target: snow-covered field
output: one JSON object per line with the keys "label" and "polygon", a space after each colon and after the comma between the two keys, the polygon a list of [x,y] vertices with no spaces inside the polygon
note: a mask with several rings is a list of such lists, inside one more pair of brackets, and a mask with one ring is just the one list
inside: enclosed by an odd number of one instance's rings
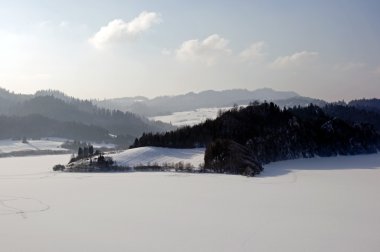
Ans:
{"label": "snow-covered field", "polygon": [[334,251],[348,252],[365,251],[380,251],[380,154],[349,157],[319,158],[272,163],[266,166],[263,174],[256,178],[228,175],[171,173],[81,173],[53,173],[50,168],[57,163],[67,163],[69,155],[9,158],[0,159],[0,251],[37,252],[90,251],[94,252],[155,251],[175,252],[180,251],[250,251],[289,251],[293,252]]}
{"label": "snow-covered field", "polygon": [[[8,156],[17,155],[21,153],[23,155],[29,155],[34,153],[36,154],[40,153],[44,151],[49,151],[62,153],[69,152],[69,150],[61,147],[61,145],[67,141],[67,139],[57,138],[43,138],[45,139],[35,140],[28,139],[26,144],[21,141],[23,140],[13,140],[9,139],[5,140],[0,140],[0,156]],[[115,144],[105,143],[91,143],[96,149],[103,148],[112,149],[116,148]]]}
{"label": "snow-covered field", "polygon": [[59,151],[63,151],[67,150],[60,147],[65,141],[64,139],[52,138],[53,139],[31,140],[28,139],[27,143],[22,143],[22,141],[20,140],[0,140],[0,154],[3,153],[21,152],[28,151],[37,151],[46,150]]}
{"label": "snow-covered field", "polygon": [[91,143],[95,149],[99,148],[114,149],[118,147],[116,145],[111,143],[106,143],[103,142],[99,143]]}
{"label": "snow-covered field", "polygon": [[222,108],[202,108],[190,111],[178,112],[173,113],[169,115],[167,115],[151,117],[149,119],[157,121],[161,121],[166,123],[170,123],[175,126],[181,127],[182,126],[190,125],[190,126],[198,124],[205,121],[207,119],[215,119],[217,116],[219,110],[226,110],[232,108],[230,107],[224,107]]}
{"label": "snow-covered field", "polygon": [[140,147],[142,148],[129,149],[119,153],[110,155],[113,159],[118,165],[132,167],[140,165],[151,165],[155,164],[162,165],[166,163],[176,163],[180,162],[192,164],[196,169],[200,164],[204,163],[204,154],[205,150],[204,148],[186,149],[179,149],[156,147]]}

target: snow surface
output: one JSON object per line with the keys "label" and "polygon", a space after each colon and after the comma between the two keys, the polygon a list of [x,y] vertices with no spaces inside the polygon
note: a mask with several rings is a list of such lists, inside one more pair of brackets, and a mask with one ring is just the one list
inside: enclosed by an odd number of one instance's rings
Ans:
{"label": "snow surface", "polygon": [[233,251],[297,252],[332,251],[337,252],[380,251],[380,154],[358,156],[305,159],[273,163],[266,166],[263,174],[256,178],[228,175],[172,173],[159,172],[155,173],[53,173],[50,168],[55,164],[68,162],[70,155],[9,158],[0,158],[0,237],[1,251],[34,252],[45,252],[90,251],[94,252],[155,251],[175,252],[186,251],[228,252]]}
{"label": "snow surface", "polygon": [[118,165],[132,167],[140,165],[149,165],[156,164],[161,165],[165,163],[177,163],[181,161],[186,164],[189,163],[198,168],[200,164],[204,163],[204,154],[205,150],[204,148],[184,149],[179,149],[156,147],[141,147],[127,150],[119,153],[110,155],[113,159]]}
{"label": "snow surface", "polygon": [[176,112],[173,113],[169,115],[167,115],[151,117],[149,119],[157,121],[161,121],[166,123],[170,123],[175,126],[179,127],[188,125],[190,126],[198,124],[202,122],[206,121],[206,119],[215,119],[217,116],[219,110],[227,110],[232,108],[230,107],[224,107],[222,108],[202,108],[190,111]]}

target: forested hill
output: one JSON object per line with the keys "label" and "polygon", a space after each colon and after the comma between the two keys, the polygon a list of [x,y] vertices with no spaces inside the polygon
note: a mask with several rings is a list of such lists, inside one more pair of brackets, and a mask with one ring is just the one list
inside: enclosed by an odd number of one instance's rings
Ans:
{"label": "forested hill", "polygon": [[372,98],[374,99],[367,99],[353,100],[348,103],[349,106],[353,106],[354,107],[364,109],[368,111],[373,111],[379,113],[380,113],[380,99]]}
{"label": "forested hill", "polygon": [[53,137],[59,137],[69,139],[79,139],[93,141],[98,141],[113,142],[117,144],[123,144],[129,141],[129,138],[125,136],[123,137],[112,138],[106,129],[95,126],[87,125],[75,122],[62,122],[52,119],[44,117],[40,115],[16,116],[9,117],[9,116],[0,115],[0,139],[15,138],[26,137],[30,138]]}
{"label": "forested hill", "polygon": [[[15,94],[0,88],[0,114],[3,124],[9,126],[0,128],[0,138],[23,137],[36,137],[59,136],[69,138],[75,137],[78,140],[91,140],[112,142],[125,145],[130,145],[135,137],[140,135],[144,132],[163,132],[175,128],[171,125],[160,122],[155,122],[129,112],[124,112],[99,108],[91,103],[90,101],[77,99],[66,95],[58,91],[47,90],[38,92],[34,95],[29,95]],[[16,124],[22,122],[31,122],[23,125]],[[117,134],[117,138],[109,136]]]}
{"label": "forested hill", "polygon": [[125,135],[136,136],[140,135],[144,132],[159,132],[174,129],[169,125],[158,122],[152,122],[139,116],[133,114],[129,112],[113,111],[104,109],[100,109],[90,103],[83,101],[83,106],[79,106],[78,104],[67,103],[52,96],[38,96],[13,107],[13,108],[9,115],[23,116],[37,114],[59,121],[66,122],[75,122],[87,125],[94,125],[106,129],[111,133],[117,135]]}
{"label": "forested hill", "polygon": [[228,139],[246,147],[260,163],[303,157],[343,155],[349,155],[365,153],[375,153],[380,147],[380,136],[371,124],[351,123],[328,115],[319,107],[312,105],[303,108],[297,107],[290,109],[283,109],[272,103],[256,103],[244,108],[235,108],[225,112],[217,118],[192,127],[186,127],[173,131],[161,134],[144,134],[130,147],[153,146],[188,148],[206,146],[218,139]]}

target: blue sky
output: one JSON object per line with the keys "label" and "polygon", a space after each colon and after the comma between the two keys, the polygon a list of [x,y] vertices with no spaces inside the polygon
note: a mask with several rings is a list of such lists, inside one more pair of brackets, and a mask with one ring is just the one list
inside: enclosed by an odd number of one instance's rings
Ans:
{"label": "blue sky", "polygon": [[331,100],[337,100],[380,96],[380,14],[380,3],[375,1],[215,1],[37,1],[0,1],[0,86],[17,92],[32,93],[40,89],[58,89],[76,97],[99,98],[143,95],[148,96],[169,95],[209,89],[223,89],[242,88],[253,89],[265,87],[295,91],[303,95]]}

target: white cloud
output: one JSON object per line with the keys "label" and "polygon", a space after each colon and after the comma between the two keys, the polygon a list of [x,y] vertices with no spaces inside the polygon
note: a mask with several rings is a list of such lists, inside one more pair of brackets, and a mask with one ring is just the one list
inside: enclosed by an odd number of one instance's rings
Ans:
{"label": "white cloud", "polygon": [[122,41],[126,39],[134,38],[138,35],[146,31],[154,25],[161,22],[160,15],[154,12],[149,12],[143,11],[135,18],[129,22],[126,22],[120,19],[116,19],[110,22],[105,26],[101,27],[99,31],[95,35],[88,40],[95,48],[102,48],[106,45],[113,42]]}
{"label": "white cloud", "polygon": [[263,55],[264,57],[264,53],[263,51],[265,47],[266,46],[264,41],[260,41],[252,44],[248,48],[244,50],[239,54],[240,58],[246,61],[257,60],[262,59]]}
{"label": "white cloud", "polygon": [[183,61],[196,61],[204,63],[209,66],[215,64],[218,59],[223,56],[228,55],[232,52],[228,47],[229,41],[221,37],[217,34],[213,34],[201,41],[197,39],[185,41],[176,51],[176,56],[178,60]]}
{"label": "white cloud", "polygon": [[301,65],[311,61],[319,56],[319,53],[317,52],[301,51],[303,52],[298,52],[291,55],[280,57],[278,57],[275,61],[271,63],[271,66],[275,68],[284,68],[297,66],[301,66]]}
{"label": "white cloud", "polygon": [[340,71],[344,71],[344,72],[356,70],[361,69],[367,66],[366,65],[366,64],[362,62],[345,62],[347,63],[339,64],[335,65],[334,68],[335,70]]}

